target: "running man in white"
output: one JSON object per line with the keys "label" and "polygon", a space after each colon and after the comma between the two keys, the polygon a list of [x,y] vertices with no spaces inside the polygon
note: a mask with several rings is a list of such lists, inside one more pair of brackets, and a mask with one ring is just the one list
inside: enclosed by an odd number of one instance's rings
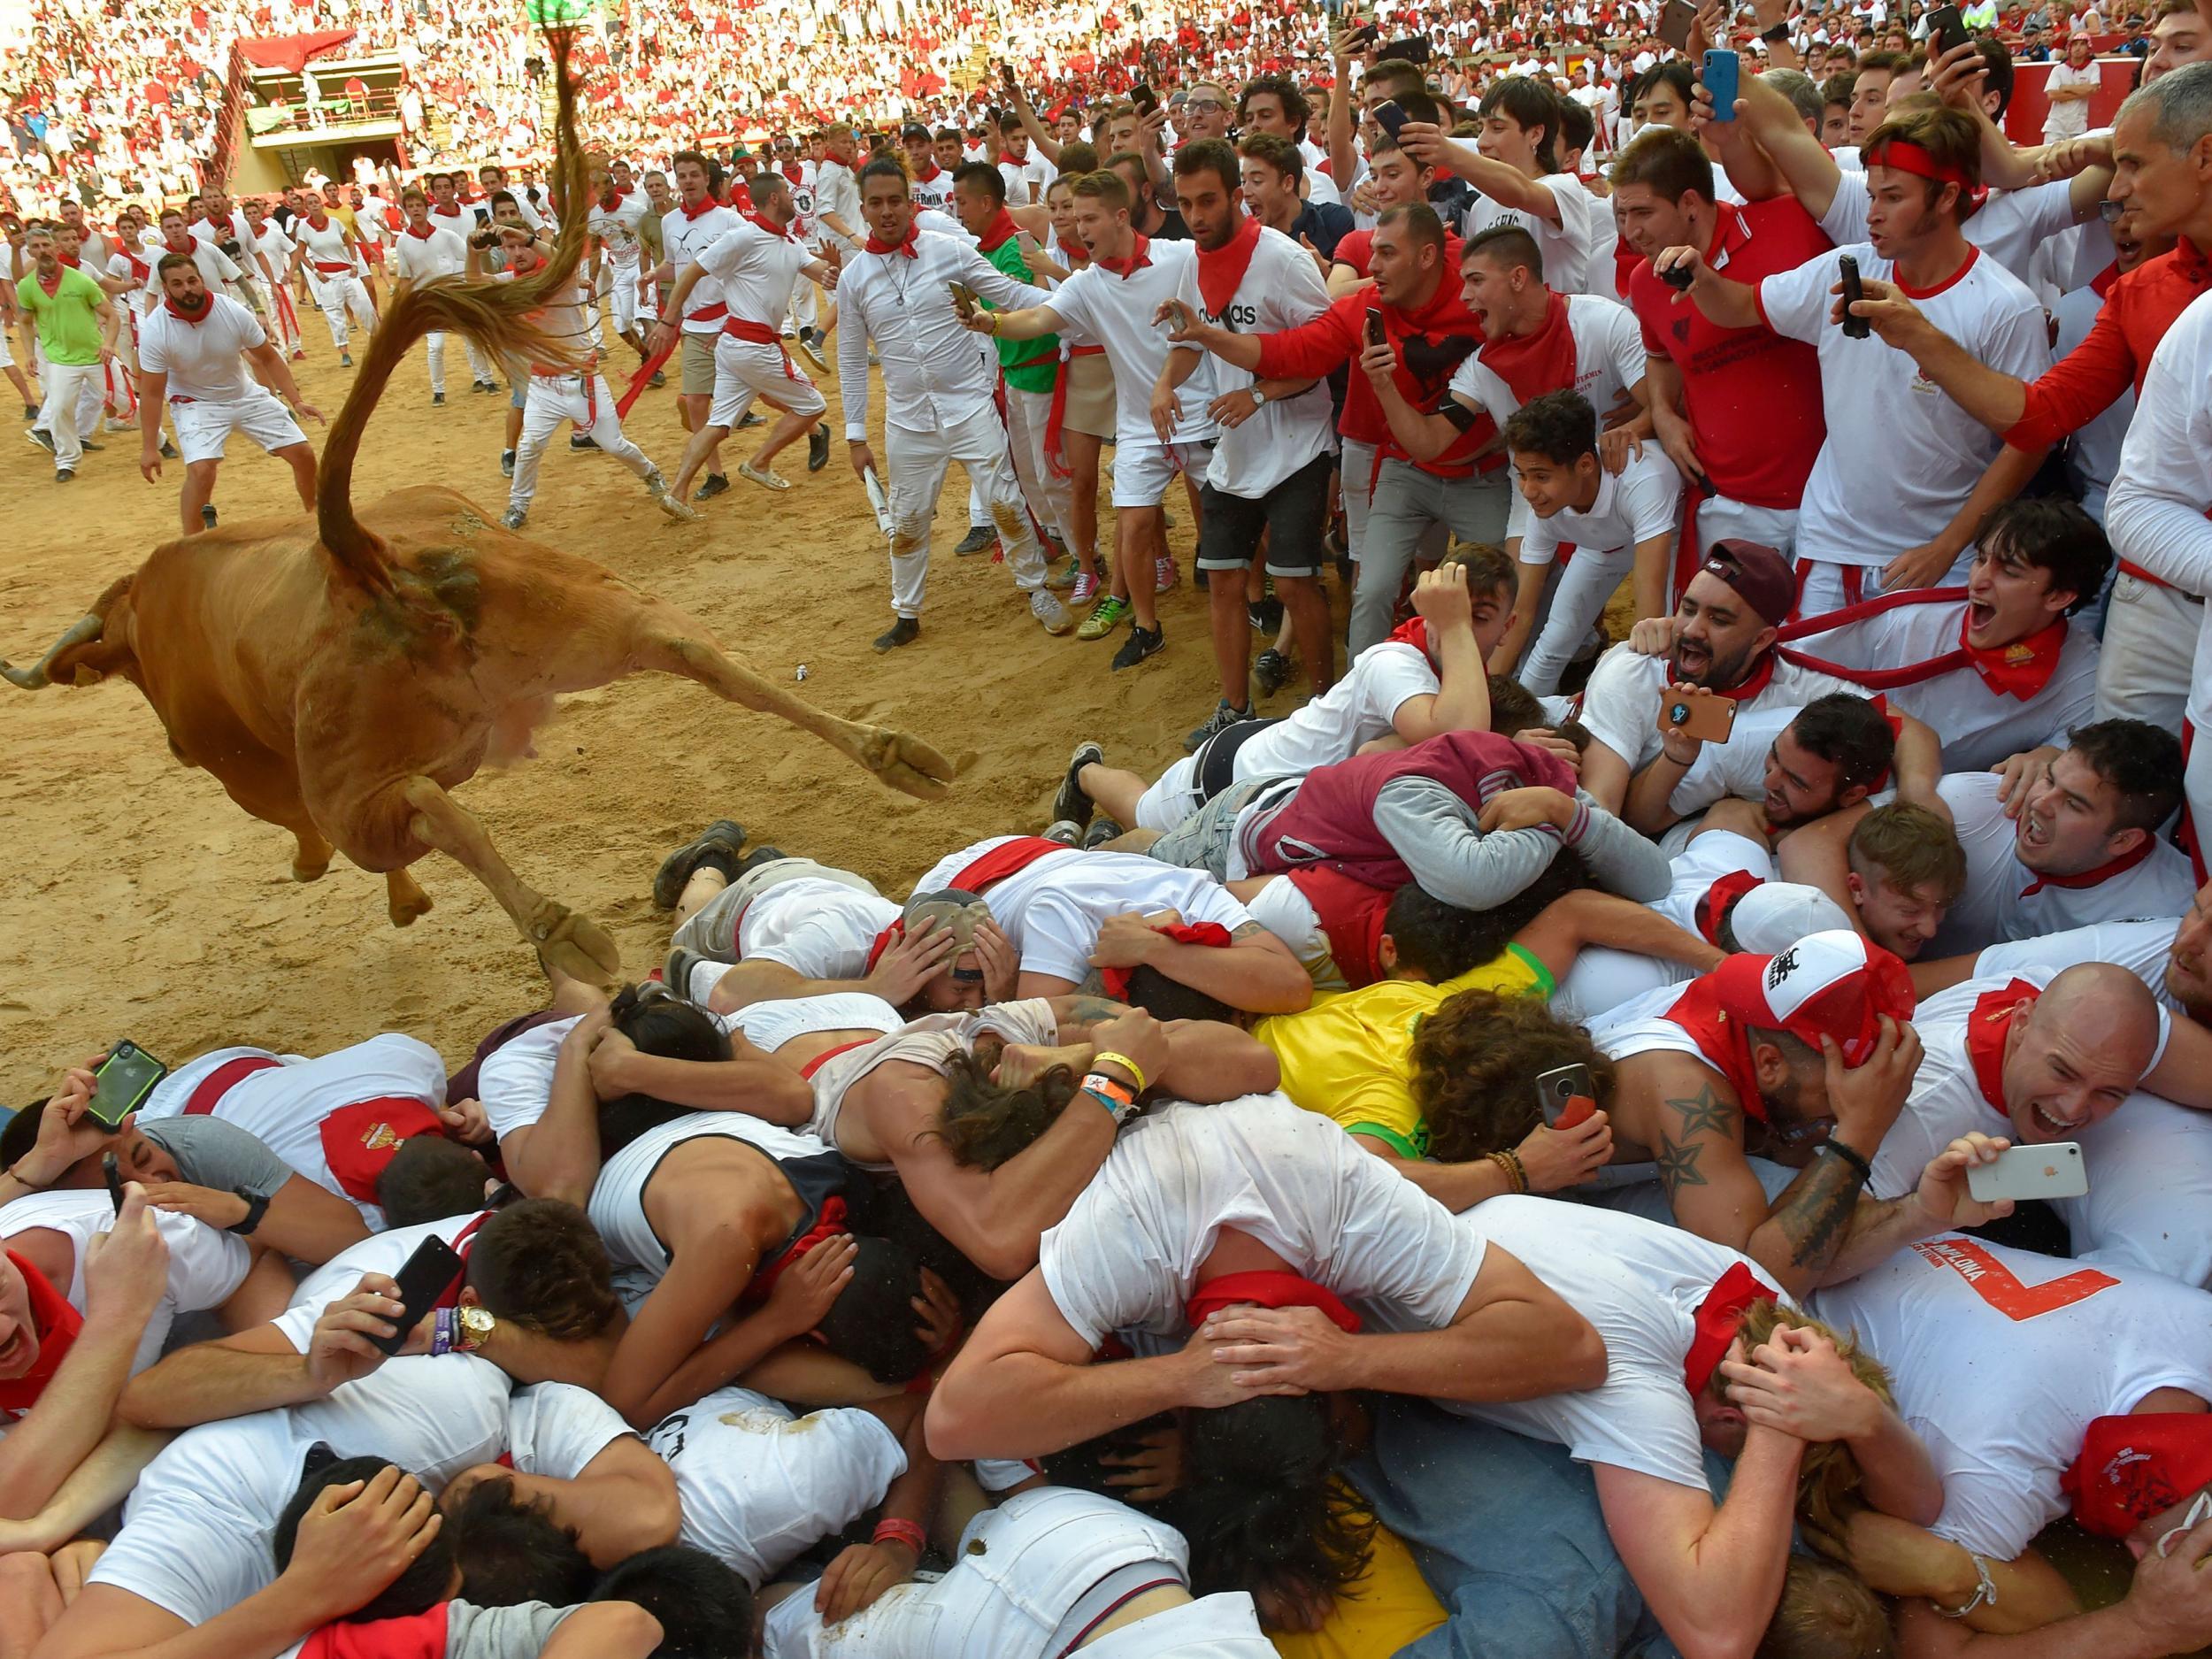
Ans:
{"label": "running man in white", "polygon": [[[391,254],[395,303],[420,281],[462,276],[466,270],[468,249],[463,235],[432,221],[428,200],[419,188],[410,187],[401,194],[405,224],[396,237]],[[434,407],[445,403],[445,331],[434,331],[426,335],[426,356]]]}
{"label": "running man in white", "polygon": [[[637,303],[641,255],[639,227],[650,209],[646,196],[607,173],[599,173],[594,179],[594,191],[587,219],[591,250],[588,277],[593,295],[606,291],[611,299],[615,330],[642,357],[647,355]],[[623,163],[620,169],[626,178],[628,167]]]}
{"label": "running man in white", "polygon": [[796,208],[787,181],[779,173],[764,173],[754,182],[755,210],[681,269],[649,341],[649,357],[670,343],[691,292],[708,276],[718,282],[726,314],[714,348],[714,394],[706,420],[693,433],[673,485],[675,499],[684,502],[694,475],[725,437],[739,426],[757,397],[780,414],[755,455],[736,469],[741,476],[771,491],[787,490],[790,481],[773,471],[773,457],[812,428],[820,428],[810,444],[810,471],[818,471],[827,457],[827,428],[819,422],[827,404],[811,381],[793,364],[778,334],[795,282],[802,278],[833,287],[837,267],[810,254],[792,229]]}
{"label": "running man in white", "polygon": [[342,222],[330,216],[325,204],[318,199],[304,217],[295,220],[292,231],[295,240],[294,271],[307,273],[310,288],[324,313],[342,366],[352,366],[349,350],[349,311],[366,335],[373,335],[376,325],[376,310],[360,278],[357,237]]}
{"label": "running man in white", "polygon": [[[163,301],[142,319],[139,345],[142,475],[152,483],[161,476],[162,418],[165,403],[175,428],[186,471],[178,503],[183,534],[213,526],[211,497],[227,437],[240,431],[291,467],[302,506],[313,510],[318,469],[314,452],[285,405],[320,424],[321,411],[304,403],[286,362],[250,311],[227,296],[211,292],[192,257],[169,252],[157,261]],[[245,372],[246,361],[280,389],[284,403]]]}

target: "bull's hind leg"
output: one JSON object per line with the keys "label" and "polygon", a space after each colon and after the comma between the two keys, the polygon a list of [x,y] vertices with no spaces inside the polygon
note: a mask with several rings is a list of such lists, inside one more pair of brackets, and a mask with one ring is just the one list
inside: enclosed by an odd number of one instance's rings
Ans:
{"label": "bull's hind leg", "polygon": [[407,830],[414,839],[450,856],[478,878],[534,948],[547,971],[595,985],[611,985],[619,974],[621,956],[613,941],[596,925],[524,884],[501,856],[479,821],[430,778],[417,775],[402,786],[401,795],[411,810]]}
{"label": "bull's hind leg", "polygon": [[952,764],[937,749],[912,735],[838,718],[797,697],[722,653],[706,640],[671,630],[658,631],[642,644],[641,666],[692,679],[726,698],[755,711],[775,715],[837,749],[888,786],[925,800],[942,798],[956,773]]}

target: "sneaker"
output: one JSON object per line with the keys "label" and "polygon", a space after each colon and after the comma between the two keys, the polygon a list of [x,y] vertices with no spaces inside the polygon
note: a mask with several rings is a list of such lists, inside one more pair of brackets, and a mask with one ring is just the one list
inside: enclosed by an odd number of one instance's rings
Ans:
{"label": "sneaker", "polygon": [[1087,741],[1079,745],[1072,753],[1051,806],[1055,819],[1071,821],[1079,827],[1089,823],[1094,814],[1094,804],[1081,788],[1078,780],[1081,771],[1086,765],[1102,763],[1102,747],[1094,741]]}
{"label": "sneaker", "polygon": [[765,425],[764,418],[756,412],[749,411],[741,419],[737,430],[743,430]]}
{"label": "sneaker", "polygon": [[690,999],[692,970],[698,964],[709,959],[686,949],[675,948],[671,949],[662,970],[662,983],[678,995]]}
{"label": "sneaker", "polygon": [[965,557],[982,553],[995,546],[998,534],[992,526],[972,526],[966,535],[953,549],[956,556]]}
{"label": "sneaker", "polygon": [[919,634],[918,619],[895,617],[893,627],[872,641],[873,649],[879,653],[886,653],[912,642]]}
{"label": "sneaker", "polygon": [[728,492],[731,487],[726,474],[709,473],[703,483],[695,490],[693,498],[695,502],[707,500]]}
{"label": "sneaker", "polygon": [[1099,578],[1078,566],[1073,572],[1068,603],[1072,607],[1079,608],[1090,604],[1095,598],[1100,588]]}
{"label": "sneaker", "polygon": [[516,452],[512,449],[506,449],[502,451],[501,463],[501,470],[503,477],[511,479],[514,473],[516,462]]}
{"label": "sneaker", "polygon": [[106,446],[88,438],[80,439],[80,448],[86,452],[103,452]]}
{"label": "sneaker", "polygon": [[526,508],[511,507],[502,516],[503,526],[511,531],[518,531],[526,524],[527,513]]}
{"label": "sneaker", "polygon": [[1250,708],[1238,709],[1232,706],[1225,697],[1217,701],[1217,709],[1207,721],[1187,733],[1184,741],[1185,753],[1194,753],[1206,741],[1234,726],[1251,721],[1255,717]]}
{"label": "sneaker", "polygon": [[1156,594],[1164,594],[1176,588],[1179,581],[1179,572],[1171,555],[1156,556],[1156,572],[1155,583]]}
{"label": "sneaker", "polygon": [[161,443],[159,452],[164,459],[179,459],[180,456],[173,442],[165,437]]}
{"label": "sneaker", "polygon": [[828,464],[831,453],[831,431],[829,426],[825,422],[819,424],[809,438],[808,469],[809,472],[820,472]]}
{"label": "sneaker", "polygon": [[1252,676],[1256,695],[1263,697],[1272,695],[1288,683],[1293,676],[1294,664],[1286,655],[1271,647],[1259,653],[1253,664]]}
{"label": "sneaker", "polygon": [[1077,631],[1077,637],[1081,640],[1097,640],[1109,634],[1131,614],[1131,608],[1127,601],[1109,594],[1091,612]]}
{"label": "sneaker", "polygon": [[1148,630],[1137,626],[1133,622],[1130,635],[1114,658],[1110,666],[1116,671],[1136,665],[1164,648],[1164,630],[1158,627]]}
{"label": "sneaker", "polygon": [[471,389],[472,395],[484,394],[494,389],[482,380],[479,379],[472,380]]}
{"label": "sneaker", "polygon": [[27,421],[35,421],[37,418],[39,411],[39,406],[34,403],[27,403],[23,405],[24,418]]}
{"label": "sneaker", "polygon": [[1084,850],[1093,850],[1126,833],[1124,826],[1110,817],[1101,814],[1094,819],[1086,832],[1079,844]]}
{"label": "sneaker", "polygon": [[204,527],[211,531],[218,526],[218,511],[212,503],[203,504],[200,514]]}
{"label": "sneaker", "polygon": [[1040,589],[1031,593],[1029,609],[1048,634],[1057,636],[1066,634],[1075,626],[1074,619],[1058,596],[1047,589]]}
{"label": "sneaker", "polygon": [[431,401],[432,406],[436,407],[444,406],[446,400],[445,394],[442,391],[434,393]]}
{"label": "sneaker", "polygon": [[740,465],[736,470],[740,476],[772,491],[787,491],[792,488],[790,482],[772,469],[764,471],[757,468],[749,461]]}
{"label": "sneaker", "polygon": [[1057,842],[1064,847],[1073,848],[1077,846],[1080,838],[1082,826],[1070,820],[1059,819],[1048,826],[1041,833],[1041,839]]}
{"label": "sneaker", "polygon": [[736,875],[743,876],[760,865],[786,859],[789,856],[780,848],[769,844],[756,847],[737,862]]}
{"label": "sneaker", "polygon": [[1064,565],[1056,565],[1048,569],[1046,582],[1047,588],[1055,592],[1066,592],[1073,587],[1079,572],[1079,566],[1071,561]]}
{"label": "sneaker", "polygon": [[681,523],[697,521],[699,515],[689,504],[676,498],[669,490],[666,481],[658,470],[655,469],[648,474],[644,481],[650,495],[656,505],[672,520]]}
{"label": "sneaker", "polygon": [[596,450],[600,448],[594,438],[588,434],[572,434],[568,442],[568,447],[572,452]]}
{"label": "sneaker", "polygon": [[65,467],[58,468],[55,477],[58,483],[65,483],[74,480],[75,473],[73,469]]}
{"label": "sneaker", "polygon": [[[690,841],[670,853],[659,866],[651,886],[652,902],[661,910],[674,910],[683,890],[705,854],[715,852],[725,854],[733,865],[741,856],[747,833],[733,820],[723,819],[712,822]],[[671,973],[668,982],[681,993],[687,985],[687,976],[679,978]]]}
{"label": "sneaker", "polygon": [[648,384],[649,388],[658,389],[666,387],[666,378],[664,371],[656,369],[649,378]]}
{"label": "sneaker", "polygon": [[25,434],[27,440],[51,455],[56,452],[56,445],[50,433],[34,428]]}
{"label": "sneaker", "polygon": [[823,353],[826,345],[826,335],[822,329],[816,327],[804,332],[802,337],[817,354]]}
{"label": "sneaker", "polygon": [[1248,620],[1254,632],[1271,636],[1279,631],[1283,614],[1281,600],[1271,595],[1248,603]]}
{"label": "sneaker", "polygon": [[354,366],[349,351],[342,349],[340,361],[342,366],[349,367]]}
{"label": "sneaker", "polygon": [[818,353],[813,344],[805,338],[793,339],[791,349],[817,375],[827,374],[829,366]]}

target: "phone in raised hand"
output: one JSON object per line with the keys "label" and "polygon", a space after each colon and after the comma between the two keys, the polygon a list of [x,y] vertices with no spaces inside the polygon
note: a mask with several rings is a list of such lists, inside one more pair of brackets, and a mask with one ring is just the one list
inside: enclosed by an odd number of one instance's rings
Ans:
{"label": "phone in raised hand", "polygon": [[1711,97],[1713,111],[1711,119],[1717,122],[1732,122],[1736,118],[1734,106],[1739,96],[1740,58],[1732,50],[1713,50],[1703,54],[1700,78]]}
{"label": "phone in raised hand", "polygon": [[1400,132],[1409,118],[1394,99],[1379,104],[1371,111],[1372,118],[1394,144],[1400,142]]}
{"label": "phone in raised hand", "polygon": [[372,1345],[388,1356],[396,1354],[416,1325],[433,1310],[464,1272],[463,1258],[443,1240],[434,1235],[422,1240],[396,1275],[397,1296],[403,1309],[393,1320],[396,1333],[389,1338],[367,1337]]}
{"label": "phone in raised hand", "polygon": [[1546,1125],[1558,1130],[1573,1129],[1596,1111],[1595,1084],[1588,1067],[1576,1064],[1555,1068],[1540,1074],[1534,1081],[1540,1111]]}
{"label": "phone in raised hand", "polygon": [[1696,687],[1670,687],[1662,701],[1657,728],[1663,733],[1676,732],[1701,742],[1725,743],[1731,735],[1737,706],[1734,701]]}
{"label": "phone in raised hand", "polygon": [[96,1087],[85,1111],[111,1129],[118,1125],[125,1117],[142,1104],[153,1088],[167,1073],[165,1065],[128,1040],[119,1041],[95,1070]]}
{"label": "phone in raised hand", "polygon": [[1870,319],[1853,312],[1850,306],[1864,298],[1861,275],[1855,257],[1842,254],[1838,260],[1844,310],[1841,323],[1842,332],[1846,338],[1864,339],[1871,335]]}
{"label": "phone in raised hand", "polygon": [[1993,1162],[1970,1167],[1967,1181],[1970,1196],[1977,1202],[2043,1200],[2083,1196],[2089,1189],[2081,1148],[2077,1142],[2062,1141],[2037,1145],[2014,1146],[1999,1154]]}

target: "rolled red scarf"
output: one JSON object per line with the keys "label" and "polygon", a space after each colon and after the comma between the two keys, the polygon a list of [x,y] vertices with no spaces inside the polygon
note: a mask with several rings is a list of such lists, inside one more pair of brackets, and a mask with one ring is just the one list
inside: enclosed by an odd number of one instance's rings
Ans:
{"label": "rolled red scarf", "polygon": [[1347,1333],[1356,1334],[1362,1330],[1363,1320],[1330,1289],[1298,1274],[1280,1270],[1262,1270],[1222,1275],[1195,1288],[1187,1304],[1187,1320],[1194,1330],[1201,1326],[1210,1316],[1242,1302],[1272,1309],[1304,1306],[1316,1307]]}
{"label": "rolled red scarf", "polygon": [[[1177,942],[1218,949],[1227,949],[1233,942],[1228,930],[1217,922],[1170,924],[1154,929]],[[1130,978],[1134,969],[1108,967],[1099,970],[1102,984],[1106,995],[1118,1002],[1125,1002]]]}

